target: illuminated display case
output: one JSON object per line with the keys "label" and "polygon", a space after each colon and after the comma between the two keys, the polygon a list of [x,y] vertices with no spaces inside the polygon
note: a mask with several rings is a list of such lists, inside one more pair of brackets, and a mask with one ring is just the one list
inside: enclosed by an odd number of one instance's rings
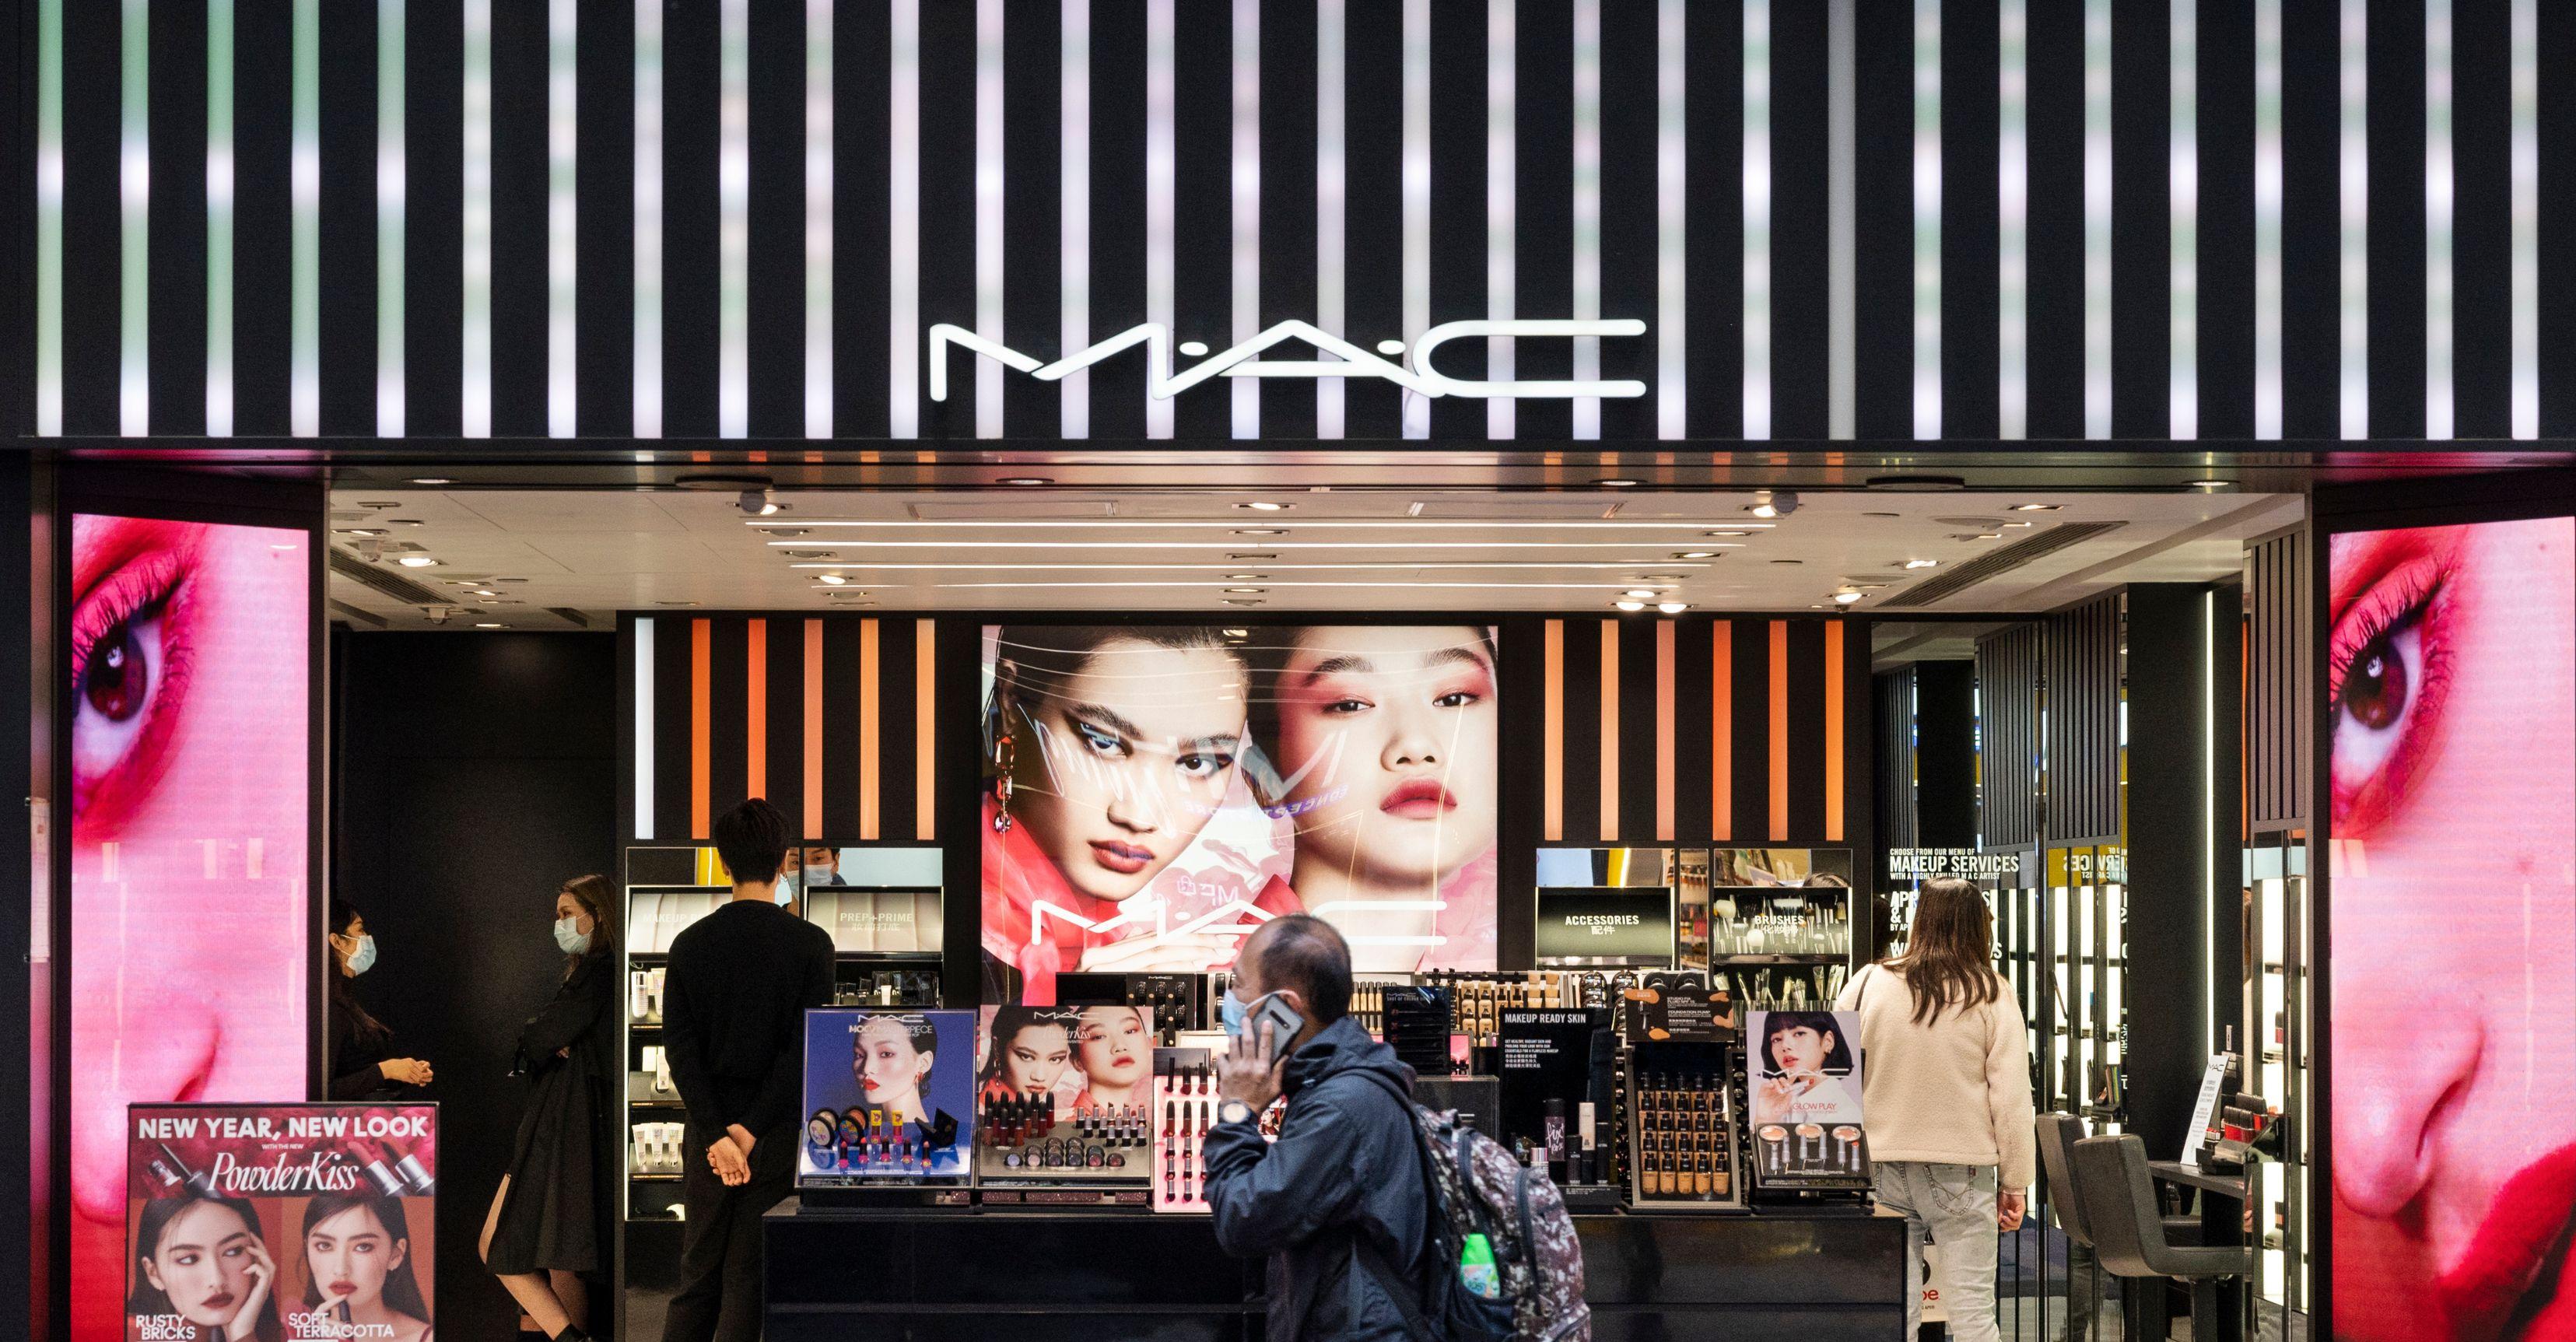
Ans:
{"label": "illuminated display case", "polygon": [[2288,1141],[2276,1155],[2252,1166],[2255,1180],[2252,1232],[2261,1247],[2259,1293],[2264,1308],[2304,1314],[2312,1307],[2306,1291],[2310,1273],[2309,1175],[2311,1118],[2311,946],[2309,922],[2308,836],[2303,830],[2258,833],[2246,851],[2244,1012],[2248,1087],[2286,1116]]}
{"label": "illuminated display case", "polygon": [[685,1113],[663,1055],[661,993],[670,945],[678,933],[731,898],[731,882],[714,847],[701,845],[636,845],[625,850],[626,945],[623,983],[625,1083],[623,1090],[624,1187],[621,1203],[629,1220],[675,1220],[686,1156]]}

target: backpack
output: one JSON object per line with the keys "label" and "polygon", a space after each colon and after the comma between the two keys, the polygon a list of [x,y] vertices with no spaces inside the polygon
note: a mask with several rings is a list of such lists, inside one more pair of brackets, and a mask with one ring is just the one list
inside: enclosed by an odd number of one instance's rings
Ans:
{"label": "backpack", "polygon": [[[1518,1163],[1502,1145],[1458,1120],[1455,1111],[1437,1112],[1419,1106],[1390,1079],[1371,1071],[1362,1073],[1397,1097],[1417,1119],[1432,1202],[1431,1282],[1418,1303],[1363,1236],[1359,1242],[1361,1254],[1404,1311],[1409,1331],[1421,1342],[1590,1342],[1592,1317],[1584,1298],[1584,1267],[1575,1228],[1558,1191],[1545,1174]],[[1502,1281],[1499,1296],[1489,1299],[1465,1289],[1458,1270],[1463,1245],[1476,1233],[1487,1237]]]}

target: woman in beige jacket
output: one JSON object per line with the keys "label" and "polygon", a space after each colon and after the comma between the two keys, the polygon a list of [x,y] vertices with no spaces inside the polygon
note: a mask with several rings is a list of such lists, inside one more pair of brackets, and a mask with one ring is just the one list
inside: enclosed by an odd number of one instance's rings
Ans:
{"label": "woman in beige jacket", "polygon": [[[1996,1342],[1994,1290],[1999,1230],[2018,1230],[2034,1173],[2034,1116],[2024,1020],[2009,989],[1992,967],[1991,915],[1981,894],[1965,880],[1937,877],[1920,887],[1908,950],[1855,976],[1836,1003],[1837,1010],[1858,1013],[1863,1076],[1863,1106],[1877,1202],[1906,1216],[1911,1240],[1927,1235],[1940,1249],[1938,1286],[1952,1337],[1962,1342]],[[1908,1254],[1907,1338],[1919,1330],[1919,1248]]]}

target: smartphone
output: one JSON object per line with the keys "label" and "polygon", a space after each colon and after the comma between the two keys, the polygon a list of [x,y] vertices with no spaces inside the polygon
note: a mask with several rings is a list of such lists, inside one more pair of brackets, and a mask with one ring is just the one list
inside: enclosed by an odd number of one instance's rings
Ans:
{"label": "smartphone", "polygon": [[1260,1027],[1267,1020],[1273,1027],[1272,1042],[1274,1048],[1284,1049],[1286,1045],[1304,1026],[1304,1020],[1276,994],[1266,995],[1250,1007],[1246,1015],[1245,1034],[1258,1043],[1261,1037]]}

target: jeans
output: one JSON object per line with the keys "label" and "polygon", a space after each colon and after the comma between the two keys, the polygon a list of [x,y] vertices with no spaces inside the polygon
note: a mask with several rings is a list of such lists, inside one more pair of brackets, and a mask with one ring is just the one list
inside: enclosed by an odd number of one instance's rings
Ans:
{"label": "jeans", "polygon": [[2000,1342],[1995,1317],[1994,1287],[1999,1233],[1996,1204],[1998,1176],[1997,1167],[1880,1160],[1873,1169],[1875,1198],[1879,1206],[1905,1215],[1908,1231],[1906,1294],[1908,1342],[1919,1334],[1922,1296],[1920,1241],[1927,1235],[1940,1248],[1937,1285],[1950,1337],[1958,1342]]}

